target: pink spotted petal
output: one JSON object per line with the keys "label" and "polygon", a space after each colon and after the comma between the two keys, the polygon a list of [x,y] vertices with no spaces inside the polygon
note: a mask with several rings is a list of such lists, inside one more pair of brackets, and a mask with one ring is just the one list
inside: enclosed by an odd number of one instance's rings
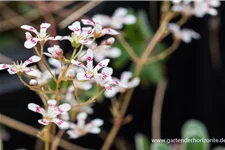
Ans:
{"label": "pink spotted petal", "polygon": [[42,119],[38,120],[39,123],[43,125],[48,125],[49,123],[49,121],[45,119]]}
{"label": "pink spotted petal", "polygon": [[88,73],[83,73],[79,72],[78,74],[77,72],[77,79],[82,81],[84,80],[88,80],[92,77],[87,74]]}
{"label": "pink spotted petal", "polygon": [[8,64],[0,64],[0,70],[3,70],[8,68],[12,66]]}
{"label": "pink spotted petal", "polygon": [[37,30],[33,27],[28,25],[22,25],[21,28],[35,33],[36,34],[38,34]]}
{"label": "pink spotted petal", "polygon": [[38,105],[33,103],[29,103],[28,105],[28,109],[35,112],[42,114],[46,111],[41,107]]}
{"label": "pink spotted petal", "polygon": [[101,69],[102,68],[106,67],[108,64],[110,60],[109,59],[105,59],[101,61],[100,61],[94,69],[95,70],[97,71]]}
{"label": "pink spotted petal", "polygon": [[85,56],[84,57],[86,60],[87,64],[87,68],[93,68],[93,51],[90,49],[88,49]]}
{"label": "pink spotted petal", "polygon": [[25,69],[24,67],[24,72],[27,74],[31,76],[38,77],[40,75],[39,71],[32,68],[26,67]]}
{"label": "pink spotted petal", "polygon": [[38,56],[35,55],[31,57],[23,63],[23,67],[24,67],[30,64],[35,63],[41,60],[42,59]]}
{"label": "pink spotted petal", "polygon": [[80,67],[85,68],[85,65],[82,63],[78,61],[72,60],[71,59],[71,63],[75,65]]}
{"label": "pink spotted petal", "polygon": [[81,25],[79,21],[77,21],[72,24],[73,25],[68,26],[68,28],[72,31],[78,36],[81,34]]}
{"label": "pink spotted petal", "polygon": [[94,26],[94,22],[90,20],[86,19],[83,19],[81,20],[84,25],[89,25]]}
{"label": "pink spotted petal", "polygon": [[37,43],[38,42],[38,38],[30,38],[32,39],[28,39],[24,44],[25,47],[29,49],[33,48]]}
{"label": "pink spotted petal", "polygon": [[65,129],[69,128],[69,123],[64,121],[57,118],[55,118],[54,120],[53,118],[53,122],[61,129]]}
{"label": "pink spotted petal", "polygon": [[105,86],[104,84],[105,89],[106,89],[104,93],[105,97],[107,98],[111,98],[116,95],[117,91],[118,92],[117,88],[115,88],[111,85],[110,84],[106,84]]}
{"label": "pink spotted petal", "polygon": [[118,35],[120,33],[115,30],[111,28],[104,28],[103,30],[103,34],[114,35]]}
{"label": "pink spotted petal", "polygon": [[56,100],[52,99],[47,101],[48,107],[52,108],[56,107],[56,102],[57,104]]}
{"label": "pink spotted petal", "polygon": [[48,23],[42,23],[40,26],[40,33],[44,33],[45,34],[47,29],[52,25]]}
{"label": "pink spotted petal", "polygon": [[7,69],[7,71],[10,72],[8,73],[12,75],[17,73],[17,69],[13,66],[11,66],[11,67]]}

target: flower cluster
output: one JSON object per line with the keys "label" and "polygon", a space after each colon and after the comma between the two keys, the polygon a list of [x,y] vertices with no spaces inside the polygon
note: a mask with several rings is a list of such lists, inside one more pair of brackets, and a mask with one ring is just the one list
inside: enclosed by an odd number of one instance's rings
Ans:
{"label": "flower cluster", "polygon": [[[135,16],[129,14],[126,8],[118,8],[111,18],[105,15],[97,15],[93,16],[92,20],[84,19],[75,22],[68,26],[68,29],[72,31],[69,36],[59,35],[53,37],[48,34],[47,30],[51,25],[48,23],[41,23],[39,33],[34,27],[27,25],[22,25],[21,28],[29,31],[25,33],[26,39],[24,46],[28,49],[34,48],[35,55],[23,62],[18,62],[11,64],[0,64],[0,70],[6,69],[11,74],[17,74],[23,84],[40,94],[40,95],[46,107],[43,108],[36,104],[32,103],[28,104],[28,109],[42,115],[42,119],[38,120],[39,123],[46,126],[53,122],[61,129],[69,129],[67,132],[70,138],[77,138],[88,133],[98,134],[100,132],[100,128],[103,124],[103,120],[99,119],[94,119],[85,125],[85,119],[87,118],[87,114],[92,114],[93,112],[92,104],[84,105],[79,106],[80,102],[76,92],[78,91],[87,91],[97,87],[102,91],[107,98],[111,98],[120,92],[124,92],[128,89],[138,86],[140,79],[137,77],[129,81],[132,76],[132,72],[124,72],[119,80],[112,76],[113,68],[109,67],[110,58],[118,58],[121,54],[121,50],[116,47],[111,47],[115,40],[113,37],[109,37],[101,42],[95,40],[106,35],[109,36],[120,34],[114,29],[121,29],[124,24],[132,24],[136,22]],[[65,56],[64,50],[58,45],[54,45],[45,51],[45,43],[49,40],[58,40],[56,41],[68,40],[73,48],[73,51],[71,57]],[[64,89],[61,89],[62,82],[71,84]],[[23,80],[22,76],[29,78],[29,85]],[[56,85],[55,89],[50,87],[51,81]],[[38,66],[34,67],[27,66],[39,62]],[[78,113],[77,117],[74,118],[74,114]],[[75,119],[77,120],[77,124],[74,124]]]}
{"label": "flower cluster", "polygon": [[214,16],[218,14],[217,10],[214,8],[220,6],[220,1],[218,0],[200,0],[196,1],[188,0],[173,0],[174,6],[172,8],[173,11],[177,12],[181,12],[186,15],[191,16],[189,15],[193,15],[197,17],[203,17],[208,14]]}

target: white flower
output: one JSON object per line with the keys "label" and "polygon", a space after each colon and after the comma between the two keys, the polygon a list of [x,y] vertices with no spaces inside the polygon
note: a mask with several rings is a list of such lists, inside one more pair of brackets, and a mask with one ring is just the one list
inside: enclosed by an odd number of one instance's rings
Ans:
{"label": "white flower", "polygon": [[194,7],[193,14],[197,17],[205,17],[203,16],[208,14],[214,16],[215,16],[219,13],[218,12],[214,7],[219,7],[220,5],[220,1],[218,0],[207,0],[203,1],[204,0],[200,1],[196,1]]}
{"label": "white flower", "polygon": [[0,70],[7,69],[8,73],[9,71],[9,74],[13,75],[11,74],[22,74],[24,72],[29,75],[33,76],[37,76],[38,75],[38,71],[33,69],[34,68],[27,67],[27,65],[38,62],[39,60],[40,62],[40,57],[39,57],[35,55],[31,57],[23,63],[22,62],[18,63],[18,62],[11,65],[9,64],[0,64]]}
{"label": "white flower", "polygon": [[[116,82],[121,83],[118,85],[114,84],[114,90],[106,90],[104,94],[107,98],[110,98],[116,95],[118,92],[122,93],[126,91],[126,89],[130,89],[138,86],[140,82],[140,78],[137,77],[133,79],[130,81],[129,82],[130,78],[134,75],[130,72],[126,71],[127,72],[123,72],[121,75],[121,79],[120,80],[116,78],[112,79]],[[122,86],[120,85],[126,85],[126,87]]]}
{"label": "white flower", "polygon": [[101,25],[105,27],[106,26],[113,27],[111,28],[117,29],[121,29],[123,26],[123,24],[134,24],[136,21],[136,17],[134,15],[128,14],[128,10],[125,8],[119,8],[115,10],[114,14],[110,17],[106,15],[100,14],[94,15],[93,20]]}
{"label": "white flower", "polygon": [[[79,21],[77,21],[72,24],[73,25],[68,26],[68,28],[72,31],[73,31],[71,35],[72,36],[66,36],[62,37],[62,39],[66,39],[70,41],[71,42],[73,46],[78,47],[76,46],[80,44],[87,45],[88,45],[92,43],[92,42],[93,41],[88,38],[92,37],[92,32],[93,34],[92,30],[93,31],[91,27],[87,27],[81,28],[81,25]],[[57,37],[60,38],[60,36]]]}
{"label": "white flower", "polygon": [[49,36],[46,32],[46,31],[50,26],[50,24],[46,23],[42,23],[40,26],[40,32],[37,31],[34,27],[27,25],[22,25],[21,28],[32,32],[36,34],[36,37],[34,37],[28,32],[24,33],[26,34],[26,38],[27,40],[24,44],[25,47],[29,49],[33,48],[37,43],[37,42],[41,42],[43,44],[48,40],[54,40],[54,38],[53,37],[49,37]]}
{"label": "white flower", "polygon": [[117,31],[111,28],[104,28],[98,23],[87,19],[83,19],[81,20],[84,25],[90,25],[94,27],[93,30],[94,37],[97,37],[95,38],[100,37],[106,35],[106,34],[111,35],[115,35],[119,34]]}
{"label": "white flower", "polygon": [[[72,60],[71,63],[78,66],[83,68],[86,71],[84,72],[78,72],[77,75],[77,79],[80,80],[89,80],[93,78],[94,78],[94,79],[99,77],[100,76],[102,77],[102,74],[98,73],[99,70],[107,66],[110,60],[109,59],[105,59],[99,62],[96,66],[95,68],[93,65],[93,51],[90,49],[88,49],[86,55],[84,57],[86,60],[87,64],[86,66],[82,63],[78,61]],[[105,78],[105,79],[109,77],[110,78],[109,76],[105,76],[102,78]]]}
{"label": "white flower", "polygon": [[59,59],[64,59],[65,57],[63,55],[63,50],[59,47],[61,46],[55,45],[52,47],[50,47],[47,49],[49,53],[44,52],[45,55],[52,58]]}
{"label": "white flower", "polygon": [[[102,69],[101,73],[102,75],[95,78],[97,79],[95,79],[97,83],[101,86],[105,88],[105,93],[107,93],[107,95],[114,95],[117,93],[116,89],[113,87],[118,86],[122,88],[127,88],[127,85],[120,82],[121,81],[116,80],[112,80],[112,77],[111,76],[113,72],[113,69],[109,67],[106,67]],[[108,97],[110,96],[106,96]]]}
{"label": "white flower", "polygon": [[101,130],[99,127],[103,125],[103,120],[99,119],[95,119],[91,121],[87,124],[85,124],[85,121],[87,117],[87,114],[83,112],[81,113],[79,113],[77,117],[77,124],[71,123],[70,124],[70,130],[67,131],[67,133],[69,136],[69,138],[75,139],[80,137],[86,135],[87,133],[98,134],[102,131]]}
{"label": "white flower", "polygon": [[193,39],[199,39],[200,37],[200,35],[193,30],[189,29],[183,29],[181,30],[179,25],[178,27],[178,25],[174,23],[170,23],[168,26],[168,29],[173,33],[175,37],[182,40],[186,43],[190,43],[193,37]]}
{"label": "white flower", "polygon": [[178,0],[174,0],[174,6],[172,6],[172,10],[177,12],[181,12],[187,15],[193,15],[197,17],[203,17],[208,14],[214,16],[218,14],[217,10],[213,7],[219,7],[220,5],[220,1],[218,0],[203,0],[193,1],[193,6],[190,2],[192,1],[190,0],[183,0],[185,1]]}
{"label": "white flower", "polygon": [[28,104],[28,109],[30,109],[32,111],[42,114],[43,118],[43,119],[38,120],[39,123],[43,125],[47,125],[51,122],[54,122],[59,128],[64,129],[68,128],[69,126],[70,125],[66,122],[57,118],[57,116],[61,114],[70,110],[71,108],[71,106],[70,105],[65,103],[60,105],[57,108],[56,104],[56,100],[48,100],[47,102],[48,106],[47,110],[44,110],[43,108],[36,104],[32,103]]}

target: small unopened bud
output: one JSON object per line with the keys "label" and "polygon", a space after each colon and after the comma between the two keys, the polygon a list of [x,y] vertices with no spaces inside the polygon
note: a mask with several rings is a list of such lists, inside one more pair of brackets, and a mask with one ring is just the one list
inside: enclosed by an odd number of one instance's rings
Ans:
{"label": "small unopened bud", "polygon": [[111,45],[115,42],[115,38],[111,37],[112,38],[109,38],[102,44],[107,45]]}
{"label": "small unopened bud", "polygon": [[55,52],[59,55],[63,55],[63,50],[60,48],[56,49]]}
{"label": "small unopened bud", "polygon": [[31,79],[29,83],[30,85],[34,86],[38,84],[37,80],[33,79]]}

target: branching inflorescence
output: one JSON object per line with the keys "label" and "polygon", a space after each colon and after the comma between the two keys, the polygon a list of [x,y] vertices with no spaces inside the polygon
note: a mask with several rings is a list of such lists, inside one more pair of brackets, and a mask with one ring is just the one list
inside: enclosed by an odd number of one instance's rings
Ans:
{"label": "branching inflorescence", "polygon": [[[47,30],[51,25],[47,23],[41,23],[39,32],[33,27],[26,24],[20,27],[30,32],[25,32],[26,38],[24,45],[27,49],[34,49],[35,55],[31,57],[23,63],[21,62],[16,62],[12,64],[0,64],[0,70],[6,69],[11,74],[16,74],[24,85],[38,94],[43,102],[43,108],[36,104],[32,103],[28,104],[28,109],[41,114],[43,118],[37,121],[45,126],[42,130],[42,134],[41,139],[45,140],[45,149],[48,150],[50,146],[50,135],[55,133],[52,122],[56,124],[60,130],[67,130],[68,137],[75,139],[88,133],[97,134],[101,132],[100,128],[103,124],[103,120],[99,119],[94,119],[85,125],[85,119],[87,119],[87,114],[92,114],[94,110],[91,107],[98,97],[104,95],[108,98],[112,98],[112,106],[111,110],[114,118],[113,127],[108,136],[102,148],[104,150],[109,149],[121,125],[125,123],[127,118],[125,115],[134,88],[138,86],[140,82],[139,74],[144,65],[163,59],[170,55],[179,46],[180,40],[190,44],[192,39],[199,39],[200,35],[194,31],[189,29],[181,29],[180,26],[186,22],[191,15],[202,17],[206,14],[217,15],[215,7],[219,6],[219,2],[211,0],[194,2],[189,1],[182,1],[174,0],[172,4],[168,5],[168,2],[163,2],[163,8],[160,26],[140,57],[132,55],[136,55],[126,42],[125,48],[137,64],[134,74],[128,71],[122,73],[121,79],[112,76],[113,72],[113,68],[109,67],[110,62],[110,58],[118,58],[121,54],[121,49],[112,46],[115,40],[113,37],[109,37],[101,42],[95,41],[99,38],[105,36],[117,36],[119,41],[123,39],[117,30],[122,29],[124,24],[133,24],[137,21],[134,15],[128,14],[128,10],[124,8],[118,8],[115,12],[112,17],[104,15],[94,15],[92,20],[82,19],[81,22],[76,21],[67,28],[72,31],[71,35],[65,36],[60,35],[52,37],[48,34]],[[172,33],[174,38],[174,43],[166,50],[157,55],[153,56],[151,54],[157,43],[170,33]],[[73,50],[70,56],[66,55],[61,47],[58,45],[44,49],[48,40],[55,40],[60,41],[65,40],[69,41]],[[179,15],[179,13],[182,17],[181,21],[176,23],[170,23],[171,19]],[[116,98],[118,93],[123,96]],[[36,63],[36,66],[29,66]],[[72,123],[77,120],[77,123]]]}

